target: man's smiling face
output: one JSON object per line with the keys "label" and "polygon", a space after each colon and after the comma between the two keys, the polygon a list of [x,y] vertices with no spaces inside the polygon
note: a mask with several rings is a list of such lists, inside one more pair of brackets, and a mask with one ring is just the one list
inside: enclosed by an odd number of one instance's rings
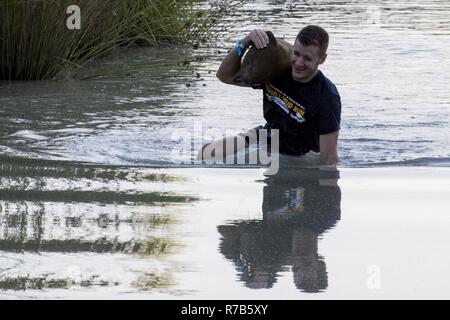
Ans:
{"label": "man's smiling face", "polygon": [[303,45],[300,41],[296,40],[293,47],[292,60],[292,76],[295,81],[304,82],[309,82],[316,74],[318,70],[319,65],[323,63],[326,59],[327,55],[328,54],[320,52],[319,46],[315,45],[311,45],[307,46]]}

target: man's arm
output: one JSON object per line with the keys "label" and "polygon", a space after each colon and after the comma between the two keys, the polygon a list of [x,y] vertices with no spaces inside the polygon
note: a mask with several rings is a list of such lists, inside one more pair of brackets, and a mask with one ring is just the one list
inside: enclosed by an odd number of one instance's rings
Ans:
{"label": "man's arm", "polygon": [[[234,47],[228,54],[222,62],[216,74],[217,78],[224,83],[229,84],[240,85],[234,81],[235,77],[239,72],[241,67],[241,59],[238,55]],[[241,40],[242,45],[246,48],[250,47],[250,43],[252,43],[259,49],[266,47],[269,43],[269,39],[266,33],[262,30],[252,30],[245,38]]]}
{"label": "man's arm", "polygon": [[320,161],[321,165],[336,165],[338,161],[338,157],[337,146],[339,131],[336,131],[331,133],[322,135],[321,134],[319,138],[320,142]]}
{"label": "man's arm", "polygon": [[221,81],[227,84],[235,84],[234,79],[240,70],[241,66],[241,59],[238,55],[234,47],[228,54],[222,62],[216,74],[217,78]]}

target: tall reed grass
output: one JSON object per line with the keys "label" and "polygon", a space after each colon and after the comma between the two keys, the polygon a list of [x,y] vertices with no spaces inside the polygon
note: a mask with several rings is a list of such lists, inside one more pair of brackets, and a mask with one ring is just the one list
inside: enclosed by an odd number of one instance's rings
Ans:
{"label": "tall reed grass", "polygon": [[[53,77],[66,78],[88,61],[104,56],[116,47],[133,44],[144,45],[153,45],[165,42],[183,43],[196,42],[211,36],[218,21],[232,10],[240,1],[215,0],[206,2],[193,0],[0,0],[0,79],[19,80],[29,80],[48,79]],[[75,4],[81,8],[81,30],[70,30],[66,27],[67,7]]]}

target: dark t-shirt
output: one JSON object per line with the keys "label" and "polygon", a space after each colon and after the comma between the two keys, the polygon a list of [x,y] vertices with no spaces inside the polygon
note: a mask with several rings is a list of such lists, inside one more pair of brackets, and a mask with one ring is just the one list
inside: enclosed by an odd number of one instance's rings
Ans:
{"label": "dark t-shirt", "polygon": [[295,155],[302,155],[310,151],[319,152],[319,135],[331,133],[340,130],[341,108],[340,97],[335,85],[319,71],[313,79],[307,83],[296,82],[292,77],[291,69],[288,72],[276,80],[261,86],[253,88],[263,89],[263,107],[264,117],[267,122],[266,128],[275,129],[279,129],[280,145],[280,152]]}

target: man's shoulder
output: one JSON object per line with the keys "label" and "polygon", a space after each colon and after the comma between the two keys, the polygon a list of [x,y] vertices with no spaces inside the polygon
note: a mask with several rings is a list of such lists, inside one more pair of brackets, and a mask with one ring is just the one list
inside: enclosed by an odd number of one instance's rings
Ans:
{"label": "man's shoulder", "polygon": [[322,73],[323,78],[322,81],[323,84],[322,89],[331,96],[335,96],[340,97],[340,95],[336,86],[331,80]]}

